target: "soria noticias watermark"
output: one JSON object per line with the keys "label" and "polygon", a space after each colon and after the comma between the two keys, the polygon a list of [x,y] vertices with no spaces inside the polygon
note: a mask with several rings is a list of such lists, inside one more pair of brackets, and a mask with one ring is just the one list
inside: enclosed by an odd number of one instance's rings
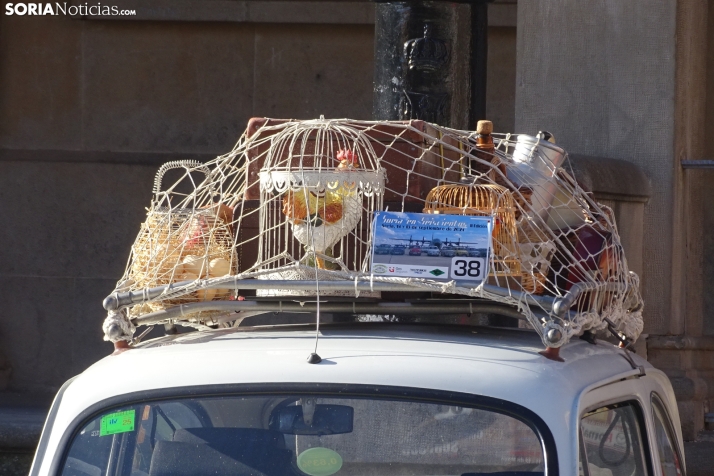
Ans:
{"label": "soria noticias watermark", "polygon": [[67,15],[72,16],[132,16],[136,15],[136,10],[125,10],[115,6],[98,3],[94,4],[87,3],[79,4],[63,2],[58,2],[48,3],[5,3],[5,15],[15,15],[22,16],[26,15],[47,16]]}

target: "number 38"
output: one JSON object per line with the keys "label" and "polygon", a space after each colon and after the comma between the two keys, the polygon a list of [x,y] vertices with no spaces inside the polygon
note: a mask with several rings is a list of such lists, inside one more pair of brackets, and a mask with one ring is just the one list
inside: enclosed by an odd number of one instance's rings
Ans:
{"label": "number 38", "polygon": [[453,264],[454,268],[452,272],[453,276],[462,277],[468,276],[470,278],[477,278],[481,276],[481,260],[472,260],[456,259]]}

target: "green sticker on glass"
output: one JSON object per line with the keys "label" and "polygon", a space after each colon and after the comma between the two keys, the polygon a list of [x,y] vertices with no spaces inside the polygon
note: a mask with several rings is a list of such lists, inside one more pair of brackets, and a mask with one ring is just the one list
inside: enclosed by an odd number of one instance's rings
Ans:
{"label": "green sticker on glass", "polygon": [[300,470],[311,476],[328,476],[334,474],[342,468],[343,461],[340,455],[336,452],[330,449],[321,447],[315,447],[300,453],[297,459],[297,464]]}
{"label": "green sticker on glass", "polygon": [[133,431],[135,422],[135,410],[130,410],[126,411],[106,415],[101,418],[100,429],[100,436],[104,436]]}

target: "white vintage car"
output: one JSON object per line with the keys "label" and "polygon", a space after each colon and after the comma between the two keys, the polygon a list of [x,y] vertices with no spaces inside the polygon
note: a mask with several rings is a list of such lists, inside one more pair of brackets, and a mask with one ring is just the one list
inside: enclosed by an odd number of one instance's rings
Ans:
{"label": "white vintage car", "polygon": [[561,362],[543,357],[541,340],[533,331],[487,327],[385,322],[348,322],[322,325],[317,344],[314,326],[300,325],[225,328],[156,338],[101,360],[63,386],[50,411],[30,475],[256,475],[281,476],[378,475],[582,475],[587,476],[684,475],[680,422],[672,388],[665,374],[642,359],[602,340],[595,343],[575,339],[560,349]]}

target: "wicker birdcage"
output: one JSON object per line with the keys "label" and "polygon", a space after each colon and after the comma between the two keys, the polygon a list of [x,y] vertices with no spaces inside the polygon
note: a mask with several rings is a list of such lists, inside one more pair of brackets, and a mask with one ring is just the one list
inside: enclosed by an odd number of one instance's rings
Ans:
{"label": "wicker birdcage", "polygon": [[497,184],[464,183],[437,186],[430,191],[425,201],[424,213],[485,216],[494,216],[492,235],[493,258],[490,274],[496,276],[520,276],[521,268],[517,248],[517,233],[515,217],[516,209],[511,191]]}
{"label": "wicker birdcage", "polygon": [[[161,201],[157,198],[150,209],[131,250],[131,263],[125,281],[131,289],[145,289],[180,282],[234,274],[236,261],[234,257],[232,236],[230,226],[230,216],[223,216],[227,213],[218,205],[199,208],[173,208],[156,205]],[[230,290],[203,289],[180,297],[148,302],[149,308],[155,311],[179,304],[228,298],[231,294]],[[159,195],[163,175],[172,168],[185,167],[195,165],[179,162],[168,164],[159,170],[155,183],[155,194]]]}
{"label": "wicker birdcage", "polygon": [[[211,263],[218,263],[214,260],[222,260],[230,266],[225,270],[225,263],[221,268],[220,276],[233,273],[232,261],[232,241],[229,228],[223,221],[213,215],[210,210],[179,210],[157,209],[148,212],[147,217],[132,248],[133,260],[128,277],[132,282],[132,288],[143,289],[184,281],[216,276],[211,276]],[[177,304],[228,298],[230,294],[229,290],[202,290],[178,298],[148,303],[153,310],[159,310]],[[186,263],[191,263],[191,269],[187,269]]]}

